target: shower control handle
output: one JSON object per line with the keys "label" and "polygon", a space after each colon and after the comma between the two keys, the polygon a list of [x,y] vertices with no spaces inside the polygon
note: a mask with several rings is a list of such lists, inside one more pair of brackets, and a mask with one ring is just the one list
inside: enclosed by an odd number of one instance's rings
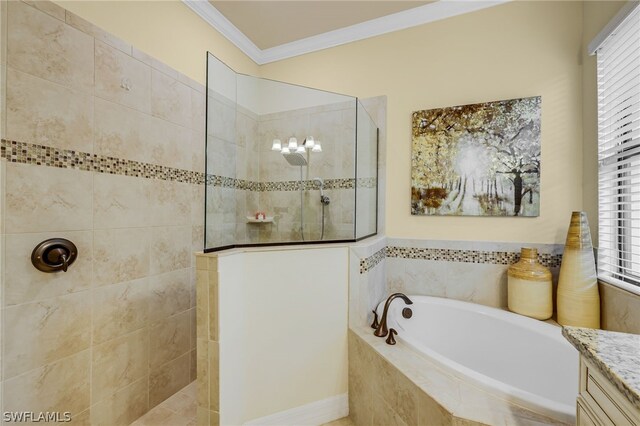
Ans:
{"label": "shower control handle", "polygon": [[74,243],[66,239],[58,238],[53,238],[44,241],[37,245],[33,251],[31,257],[32,264],[39,270],[48,273],[62,271],[67,272],[69,266],[76,260],[78,251]]}

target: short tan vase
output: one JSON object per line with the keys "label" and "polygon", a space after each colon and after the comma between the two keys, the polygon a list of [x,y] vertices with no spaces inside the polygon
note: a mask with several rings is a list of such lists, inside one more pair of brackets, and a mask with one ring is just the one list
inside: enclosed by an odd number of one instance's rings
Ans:
{"label": "short tan vase", "polygon": [[573,212],[567,236],[560,272],[557,295],[558,323],[564,325],[591,328],[600,328],[600,301],[597,281],[596,266],[586,212]]}
{"label": "short tan vase", "polygon": [[519,262],[510,266],[508,270],[508,307],[510,311],[540,320],[545,320],[551,317],[553,313],[553,306],[552,275],[549,269],[539,263],[537,249],[533,248],[522,248]]}

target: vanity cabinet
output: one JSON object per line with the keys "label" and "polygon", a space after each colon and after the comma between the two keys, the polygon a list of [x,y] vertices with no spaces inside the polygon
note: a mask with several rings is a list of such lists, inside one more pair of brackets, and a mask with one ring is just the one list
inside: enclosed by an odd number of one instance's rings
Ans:
{"label": "vanity cabinet", "polygon": [[621,391],[617,388],[588,360],[580,356],[580,372],[579,395],[577,399],[577,426],[640,426],[640,409],[634,406]]}

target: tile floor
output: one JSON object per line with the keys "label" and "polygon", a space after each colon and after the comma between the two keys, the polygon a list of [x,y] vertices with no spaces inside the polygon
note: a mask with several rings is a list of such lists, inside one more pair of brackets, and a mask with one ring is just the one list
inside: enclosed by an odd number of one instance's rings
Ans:
{"label": "tile floor", "polygon": [[[197,426],[196,419],[196,383],[194,381],[135,421],[129,426]],[[349,417],[345,417],[326,424],[321,426],[355,426]]]}
{"label": "tile floor", "polygon": [[197,405],[196,398],[196,383],[194,381],[160,404],[135,421],[129,426],[196,426],[196,409]]}

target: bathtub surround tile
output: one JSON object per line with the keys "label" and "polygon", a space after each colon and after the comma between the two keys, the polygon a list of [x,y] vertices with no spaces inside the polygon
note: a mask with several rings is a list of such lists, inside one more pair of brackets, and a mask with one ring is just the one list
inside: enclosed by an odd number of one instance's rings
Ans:
{"label": "bathtub surround tile", "polygon": [[112,101],[145,113],[151,113],[151,67],[101,41],[95,40],[95,95],[103,99]]}
{"label": "bathtub surround tile", "polygon": [[37,368],[19,376],[3,381],[3,410],[13,412],[21,412],[28,411],[41,412],[54,411],[63,412],[80,413],[89,408],[89,400],[90,390],[89,381],[90,355],[89,351],[85,350],[56,362]]}
{"label": "bathtub surround tile", "polygon": [[91,316],[90,296],[88,292],[81,292],[72,294],[5,308],[4,313],[4,337],[7,342],[20,342],[20,344],[4,344],[2,360],[3,378],[9,378],[36,368],[41,367],[89,348],[91,341],[91,324],[89,320]]}
{"label": "bathtub surround tile", "polygon": [[636,334],[640,334],[640,297],[632,294],[626,291],[603,282],[599,283],[601,303],[602,328],[608,330]]}
{"label": "bathtub surround tile", "polygon": [[[93,249],[93,236],[90,230],[70,232],[9,234],[5,236],[6,245],[12,249],[5,252],[5,279],[3,301],[5,306],[31,302],[86,290],[91,287],[92,277]],[[65,238],[73,242],[77,246],[79,255],[71,268],[65,274],[50,274],[39,271],[33,267],[30,256],[25,256],[24,253],[30,253],[37,244],[49,238]]]}
{"label": "bathtub surround tile", "polygon": [[[149,346],[149,332],[143,329],[95,346],[92,351],[92,366],[91,373],[92,401],[101,401],[109,398],[112,405],[115,401],[112,397],[118,391],[141,379],[146,379],[148,372]],[[140,393],[145,394],[145,389]]]}
{"label": "bathtub surround tile", "polygon": [[7,62],[8,66],[32,75],[75,89],[87,92],[91,91],[93,87],[93,38],[64,23],[64,15],[60,21],[60,10],[55,7],[45,6],[58,17],[53,17],[38,10],[20,1],[13,1],[9,3],[8,12],[10,17],[8,24]]}
{"label": "bathtub surround tile", "polygon": [[66,87],[7,67],[7,91],[6,95],[7,111],[7,124],[5,136],[9,139],[31,143],[51,146],[60,149],[67,149],[88,152],[92,152],[93,130],[93,103],[90,94],[70,89]]}
{"label": "bathtub surround tile", "polygon": [[131,281],[149,276],[150,254],[150,245],[151,231],[147,228],[129,228],[127,229],[115,229],[97,230],[93,231],[94,245],[94,252],[93,281],[95,286],[102,286]]}

